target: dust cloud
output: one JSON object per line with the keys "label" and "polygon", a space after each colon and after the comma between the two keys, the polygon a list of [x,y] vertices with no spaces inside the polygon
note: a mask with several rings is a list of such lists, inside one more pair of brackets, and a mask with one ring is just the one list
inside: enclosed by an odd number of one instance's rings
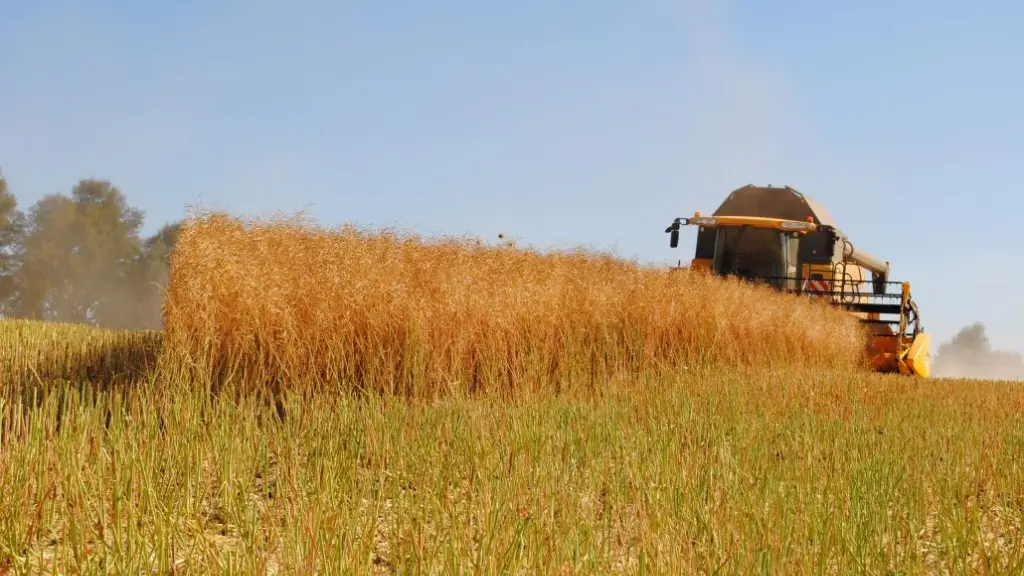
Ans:
{"label": "dust cloud", "polygon": [[998,380],[1024,380],[1024,355],[993,349],[981,323],[975,323],[964,328],[948,342],[942,344],[936,352],[933,362],[932,376],[942,378],[960,378]]}

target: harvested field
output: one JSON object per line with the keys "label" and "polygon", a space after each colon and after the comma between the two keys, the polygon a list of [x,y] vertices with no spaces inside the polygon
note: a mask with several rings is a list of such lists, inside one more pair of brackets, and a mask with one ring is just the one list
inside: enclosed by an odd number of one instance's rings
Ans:
{"label": "harvested field", "polygon": [[73,382],[85,381],[97,386],[123,385],[149,377],[156,367],[162,350],[163,333],[155,331],[126,331],[98,329],[82,325],[51,323],[17,320],[3,320],[0,336],[0,390],[11,390],[36,383],[58,380]]}
{"label": "harvested field", "polygon": [[854,368],[861,362],[861,328],[846,315],[805,300],[690,273],[650,269],[606,255],[578,252],[546,254],[463,239],[428,240],[392,232],[366,232],[354,228],[324,229],[298,219],[246,221],[215,213],[189,221],[180,235],[173,259],[165,312],[167,352],[173,364],[193,366],[193,379],[231,376],[247,385],[316,387],[324,383],[345,388],[434,396],[455,390],[504,394],[579,387],[594,388],[642,373],[679,370],[696,365]]}
{"label": "harvested field", "polygon": [[[19,396],[0,399],[0,571],[15,573],[375,573],[732,573],[836,574],[861,573],[1017,573],[1024,569],[1024,471],[1019,457],[1024,444],[1024,393],[1019,386],[971,381],[932,382],[861,374],[845,376],[811,370],[713,369],[709,366],[672,377],[666,374],[607,385],[598,396],[581,389],[509,402],[496,396],[395,400],[339,392],[283,393],[284,416],[263,401],[217,398],[185,381],[159,380],[152,386],[99,389],[52,386],[30,402]],[[0,335],[12,328],[0,320]]]}

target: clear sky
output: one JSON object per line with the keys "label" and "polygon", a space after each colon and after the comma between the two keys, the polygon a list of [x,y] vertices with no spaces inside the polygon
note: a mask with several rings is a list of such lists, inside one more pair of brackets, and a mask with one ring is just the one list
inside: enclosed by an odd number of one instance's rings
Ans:
{"label": "clear sky", "polygon": [[425,233],[468,233],[492,238],[502,231],[538,247],[592,246],[646,261],[671,262],[692,258],[692,233],[673,252],[663,231],[673,217],[713,211],[730,190],[749,183],[793,186],[822,202],[857,246],[892,264],[894,280],[910,280],[927,328],[940,342],[971,321],[983,321],[995,346],[1024,352],[1024,255],[1021,244],[1024,77],[1021,73],[1023,4],[1007,2],[904,2],[691,1],[484,2],[464,0],[344,2],[241,0],[154,2],[37,0],[0,3],[0,168],[24,206],[87,177],[110,178],[147,217],[146,232],[184,215],[187,204],[200,204],[248,215],[305,209],[323,223],[410,227]]}

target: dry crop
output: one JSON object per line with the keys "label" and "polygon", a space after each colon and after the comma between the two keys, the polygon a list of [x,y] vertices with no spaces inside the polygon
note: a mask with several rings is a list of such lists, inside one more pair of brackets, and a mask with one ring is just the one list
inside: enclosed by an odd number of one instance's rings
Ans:
{"label": "dry crop", "polygon": [[860,362],[863,339],[858,325],[848,316],[818,304],[693,273],[651,269],[607,255],[581,251],[546,254],[458,237],[426,241],[412,234],[322,228],[295,217],[248,222],[218,213],[190,219],[182,230],[172,260],[164,315],[168,356],[173,366],[191,365],[194,378],[231,376],[247,385],[286,384],[307,388],[327,382],[394,393],[434,395],[452,390],[508,393],[580,386],[594,388],[623,377],[702,364],[741,366],[768,365],[852,367]]}

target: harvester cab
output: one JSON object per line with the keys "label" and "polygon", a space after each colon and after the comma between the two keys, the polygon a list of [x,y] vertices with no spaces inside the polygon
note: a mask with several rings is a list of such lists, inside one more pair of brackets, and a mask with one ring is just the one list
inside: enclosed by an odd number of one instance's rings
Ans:
{"label": "harvester cab", "polygon": [[670,234],[670,247],[678,248],[681,225],[698,226],[695,254],[689,268],[761,284],[802,296],[817,298],[848,311],[869,327],[870,336],[865,348],[875,371],[928,376],[930,372],[929,335],[923,331],[917,306],[910,296],[909,282],[889,282],[890,265],[858,249],[836,226],[830,215],[817,203],[792,188],[757,187],[750,185],[733,191],[713,215],[676,218],[665,231]]}

